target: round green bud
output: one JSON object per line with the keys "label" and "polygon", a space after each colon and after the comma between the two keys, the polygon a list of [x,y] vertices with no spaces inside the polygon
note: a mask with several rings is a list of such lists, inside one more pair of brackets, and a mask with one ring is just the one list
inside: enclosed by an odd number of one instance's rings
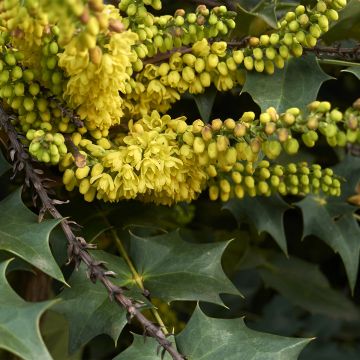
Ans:
{"label": "round green bud", "polygon": [[339,18],[338,12],[336,10],[332,9],[328,9],[325,14],[329,20],[333,21],[337,21]]}
{"label": "round green bud", "polygon": [[273,187],[277,188],[280,184],[280,180],[279,176],[275,175],[272,175],[270,179],[270,182]]}
{"label": "round green bud", "polygon": [[3,84],[7,83],[9,80],[10,76],[10,72],[7,70],[3,70],[0,74],[0,82]]}
{"label": "round green bud", "polygon": [[266,48],[265,52],[265,56],[270,60],[276,59],[275,58],[277,54],[276,50],[272,47],[267,47],[269,48]]}
{"label": "round green bud", "polygon": [[58,85],[61,84],[61,83],[63,79],[61,72],[57,72],[59,71],[55,72],[51,75],[51,80],[54,85]]}
{"label": "round green bud", "polygon": [[303,142],[306,146],[311,148],[311,147],[315,146],[315,141],[313,141],[309,135],[309,133],[306,133],[302,134],[302,140]]}
{"label": "round green bud", "polygon": [[343,115],[339,110],[335,109],[333,109],[330,113],[330,119],[333,121],[337,122],[342,120],[343,116]]}
{"label": "round green bud", "polygon": [[16,65],[16,57],[11,53],[6,53],[5,57],[4,58],[5,62],[9,65],[12,66]]}
{"label": "round green bud", "polygon": [[312,34],[307,34],[306,37],[306,43],[308,47],[312,47],[311,48],[316,46],[317,42],[317,38],[311,35]]}
{"label": "round green bud", "polygon": [[328,18],[324,15],[323,15],[318,18],[318,24],[321,30],[325,32],[327,32],[329,28],[329,22]]}
{"label": "round green bud", "polygon": [[32,111],[34,108],[34,102],[32,98],[28,97],[26,97],[25,99],[24,97],[23,104],[24,108],[28,111]]}
{"label": "round green bud", "polygon": [[294,43],[291,47],[291,51],[292,53],[295,57],[299,57],[302,56],[303,52],[303,48],[302,45]]}
{"label": "round green bud", "polygon": [[19,82],[17,82],[14,87],[14,94],[17,96],[22,96],[24,95],[25,87],[23,83]]}
{"label": "round green bud", "polygon": [[270,39],[269,39],[271,44],[273,45],[277,45],[279,41],[280,38],[278,34],[274,33],[270,35]]}
{"label": "round green bud", "polygon": [[49,44],[49,53],[53,55],[56,55],[58,53],[59,49],[57,42],[54,41]]}
{"label": "round green bud", "polygon": [[261,60],[263,57],[263,52],[261,48],[255,48],[253,51],[253,55],[256,60]]}
{"label": "round green bud", "polygon": [[233,56],[234,60],[236,63],[237,64],[241,64],[243,62],[244,58],[244,54],[242,50],[237,50],[233,52]]}
{"label": "round green bud", "polygon": [[262,148],[264,152],[265,155],[270,159],[275,159],[280,155],[282,148],[281,150],[281,145],[278,141],[274,140],[270,140],[263,143]]}
{"label": "round green bud", "polygon": [[245,184],[247,188],[251,189],[255,187],[255,182],[253,177],[251,176],[245,176],[244,180],[244,184]]}
{"label": "round green bud", "polygon": [[28,69],[27,69],[23,71],[23,78],[26,82],[30,82],[34,79],[34,75],[33,71],[32,71]]}
{"label": "round green bud", "polygon": [[333,124],[327,124],[327,125],[324,129],[325,136],[329,138],[331,138],[335,136],[338,130],[337,126]]}
{"label": "round green bud", "polygon": [[268,113],[261,113],[259,118],[260,122],[260,123],[265,124],[271,121],[271,115]]}
{"label": "round green bud", "polygon": [[324,113],[330,111],[331,107],[331,106],[330,102],[325,101],[318,103],[317,111],[320,112]]}
{"label": "round green bud", "polygon": [[57,65],[57,58],[54,56],[50,57],[46,62],[46,67],[50,70],[54,70]]}
{"label": "round green bud", "polygon": [[289,56],[289,50],[287,46],[285,45],[281,45],[279,48],[279,53],[282,58],[287,59]]}
{"label": "round green bud", "polygon": [[284,150],[290,155],[293,155],[297,153],[299,149],[299,144],[297,140],[293,138],[288,138],[290,139],[286,140],[283,146],[284,146]]}
{"label": "round green bud", "polygon": [[268,46],[270,42],[270,37],[267,35],[261,35],[259,39],[260,40],[260,44],[264,46]]}
{"label": "round green bud", "polygon": [[336,139],[337,143],[338,146],[342,147],[346,146],[347,140],[346,133],[342,131],[338,131],[336,135]]}
{"label": "round green bud", "polygon": [[22,67],[16,66],[12,69],[11,74],[11,76],[13,80],[17,80],[21,78],[22,78],[23,72],[21,68]]}
{"label": "round green bud", "polygon": [[31,95],[36,96],[40,91],[40,87],[38,83],[32,83],[29,87],[29,91]]}
{"label": "round green bud", "polygon": [[265,64],[263,60],[255,60],[254,65],[256,71],[261,73],[262,72],[263,72],[265,68]]}
{"label": "round green bud", "polygon": [[254,66],[254,61],[252,57],[250,56],[246,56],[244,59],[244,65],[246,69],[246,70],[250,71],[253,70]]}
{"label": "round green bud", "polygon": [[257,188],[259,193],[260,194],[265,195],[269,190],[269,184],[268,186],[267,182],[263,181],[259,181]]}
{"label": "round green bud", "polygon": [[219,62],[219,59],[217,55],[215,54],[210,54],[207,59],[207,65],[212,69],[216,68]]}
{"label": "round green bud", "polygon": [[271,75],[275,72],[275,68],[274,63],[270,60],[265,60],[264,64],[265,68],[265,72],[270,75]]}
{"label": "round green bud", "polygon": [[287,166],[287,171],[291,174],[296,174],[297,172],[297,167],[295,163],[289,163]]}
{"label": "round green bud", "polygon": [[318,24],[315,24],[311,25],[309,30],[311,35],[315,38],[318,39],[321,35],[321,29],[319,25]]}
{"label": "round green bud", "polygon": [[291,32],[295,32],[298,31],[298,30],[300,26],[298,22],[299,21],[293,20],[288,24],[288,27]]}

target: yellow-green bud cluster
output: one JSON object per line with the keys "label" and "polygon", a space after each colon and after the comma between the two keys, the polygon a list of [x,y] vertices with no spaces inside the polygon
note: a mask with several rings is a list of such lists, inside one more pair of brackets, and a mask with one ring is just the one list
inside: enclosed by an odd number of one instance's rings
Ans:
{"label": "yellow-green bud cluster", "polygon": [[42,130],[34,130],[32,129],[27,132],[26,137],[30,142],[29,148],[29,152],[33,157],[42,162],[47,163],[54,165],[58,164],[60,160],[67,152],[67,148],[65,144],[65,140],[63,135],[59,133],[54,133],[46,132]]}
{"label": "yellow-green bud cluster", "polygon": [[25,133],[30,129],[40,129],[47,131],[73,132],[76,128],[70,121],[71,119],[63,114],[59,107],[59,103],[48,90],[42,89],[39,82],[35,79],[36,72],[29,69],[25,69],[21,64],[24,56],[22,52],[11,49],[4,49],[1,55],[0,62],[0,97],[14,112],[18,114],[16,125]]}
{"label": "yellow-green bud cluster", "polygon": [[339,196],[341,192],[341,181],[330,168],[323,169],[318,165],[309,165],[304,162],[298,164],[292,163],[285,166],[279,165],[271,165],[268,161],[262,160],[255,167],[254,163],[235,163],[233,170],[229,173],[223,173],[216,179],[210,182],[209,191],[209,196],[211,200],[221,199],[221,201],[227,201],[233,197],[241,199],[247,195],[251,197],[260,196],[269,196],[277,192],[283,195],[305,195],[311,193],[317,194],[321,192],[333,196]]}
{"label": "yellow-green bud cluster", "polygon": [[[41,82],[44,86],[50,90],[52,94],[61,97],[66,85],[63,71],[59,68],[58,63],[59,59],[58,54],[62,52],[57,40],[57,35],[53,36],[48,36],[43,39],[44,42],[41,49],[43,57],[41,57],[40,66],[38,70],[40,72],[36,76]],[[53,27],[52,30],[54,34],[60,33],[58,27]],[[34,72],[38,69],[34,68]]]}
{"label": "yellow-green bud cluster", "polygon": [[329,22],[338,19],[338,11],[345,7],[347,0],[331,0],[325,1],[319,0],[313,8],[307,8],[302,5],[297,6],[294,11],[287,12],[284,16],[278,23],[278,28],[273,33],[261,35],[260,37],[251,37],[249,40],[249,47],[242,50],[244,58],[244,67],[249,71],[266,72],[270,74],[274,72],[275,67],[282,69],[285,65],[285,61],[291,56],[300,57],[303,52],[303,47],[309,48],[313,48],[321,36],[329,30]]}
{"label": "yellow-green bud cluster", "polygon": [[[194,12],[186,13],[183,9],[179,9],[175,12],[174,16],[168,15],[155,16],[148,12],[145,6],[147,2],[128,0],[122,0],[119,5],[120,10],[126,13],[129,16],[123,20],[124,24],[130,29],[138,34],[140,42],[135,48],[135,50],[140,59],[153,56],[160,52],[165,52],[182,46],[191,44],[204,38],[213,38],[227,35],[229,31],[235,28],[235,23],[234,18],[237,14],[227,10],[226,6],[219,6],[209,9],[204,5],[199,5]],[[160,2],[152,3],[153,8],[157,8]]]}
{"label": "yellow-green bud cluster", "polygon": [[323,102],[315,101],[309,105],[309,109],[311,112],[307,120],[306,126],[310,130],[302,135],[305,145],[312,147],[316,141],[316,137],[313,133],[317,130],[326,137],[328,144],[333,147],[338,146],[344,147],[348,143],[360,143],[360,112],[358,107],[359,99],[354,104],[343,113],[336,109],[331,109],[331,104],[328,102]]}

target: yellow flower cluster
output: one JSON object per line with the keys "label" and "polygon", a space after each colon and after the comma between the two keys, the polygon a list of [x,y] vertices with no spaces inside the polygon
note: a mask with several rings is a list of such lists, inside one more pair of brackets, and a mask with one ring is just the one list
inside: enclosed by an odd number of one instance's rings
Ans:
{"label": "yellow flower cluster", "polygon": [[[132,77],[126,85],[126,95],[124,98],[123,108],[127,118],[140,118],[145,115],[151,113],[151,111],[155,109],[161,113],[166,113],[171,107],[171,105],[180,99],[180,94],[177,90],[165,85],[154,75],[146,75],[149,77],[145,77],[142,73],[135,81]],[[155,65],[149,65],[147,68],[149,74]]]}
{"label": "yellow flower cluster", "polygon": [[[106,201],[116,201],[122,199],[133,199],[137,198],[143,201],[152,201],[159,204],[169,205],[175,202],[184,201],[191,201],[197,197],[205,187],[208,177],[203,167],[199,163],[193,148],[185,144],[181,145],[177,139],[179,131],[184,131],[191,127],[186,124],[184,118],[172,119],[168,115],[160,116],[157,110],[153,112],[135,123],[130,123],[130,131],[122,140],[124,145],[95,154],[99,156],[99,162],[90,167],[74,169],[68,168],[64,174],[64,182],[68,189],[79,186],[80,192],[84,194],[86,200],[91,201],[95,196]],[[94,149],[94,145],[87,140],[78,143],[88,149]]]}
{"label": "yellow flower cluster", "polygon": [[5,2],[0,2],[0,11],[1,27],[7,32],[13,34],[12,41],[13,45],[25,54],[23,63],[27,66],[39,63],[39,60],[41,56],[40,48],[43,36],[49,31],[48,13],[44,12],[39,3],[35,1],[27,6],[22,6],[20,1],[16,0],[10,0]]}
{"label": "yellow flower cluster", "polygon": [[[64,48],[64,52],[59,55],[59,65],[69,77],[64,95],[70,106],[76,109],[79,115],[83,119],[88,130],[100,130],[105,137],[110,126],[118,124],[123,114],[122,105],[123,101],[118,91],[125,93],[125,82],[130,79],[131,71],[131,62],[135,60],[131,47],[137,41],[137,35],[131,31],[117,32],[106,31],[101,33],[102,47],[97,46],[97,38],[100,33],[99,25],[95,22],[88,22],[86,32],[74,37]],[[119,14],[113,6],[105,6],[102,13],[106,16],[117,16],[119,21]]]}

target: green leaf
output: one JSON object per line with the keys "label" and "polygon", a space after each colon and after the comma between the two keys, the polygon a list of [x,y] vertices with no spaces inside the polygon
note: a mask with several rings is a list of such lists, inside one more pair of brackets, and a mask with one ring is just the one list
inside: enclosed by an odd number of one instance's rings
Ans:
{"label": "green leaf", "polygon": [[360,66],[354,66],[350,67],[346,69],[342,70],[342,72],[348,72],[353,74],[354,75],[360,80]]}
{"label": "green leaf", "polygon": [[[70,329],[69,348],[70,353],[74,352],[94,337],[101,334],[108,334],[116,343],[123,328],[126,324],[126,312],[114,302],[109,300],[109,296],[104,286],[98,281],[95,285],[86,277],[86,266],[81,264],[79,271],[74,272],[69,280],[70,288],[66,288],[59,296],[63,301],[55,306],[54,310],[64,315],[68,319]],[[97,261],[105,261],[108,267],[117,274],[117,278],[113,281],[116,285],[131,287],[134,283],[131,275],[123,259],[117,256],[112,255],[102,251],[92,251],[91,253]],[[144,300],[138,291],[130,291],[126,294],[140,300]]]}
{"label": "green leaf", "polygon": [[74,354],[70,356],[66,350],[68,348],[69,332],[68,323],[65,318],[61,315],[51,310],[46,312],[46,313],[42,319],[40,326],[44,341],[53,359],[60,360],[82,360],[82,355],[83,349],[81,349]]}
{"label": "green leaf", "polygon": [[8,274],[13,271],[26,271],[31,272],[35,274],[36,273],[32,270],[34,269],[30,264],[19,258],[14,259],[12,254],[4,251],[0,251],[0,262],[3,262],[10,259],[13,259],[6,269],[6,274]]}
{"label": "green leaf", "polygon": [[246,80],[242,92],[248,92],[256,103],[260,106],[261,110],[265,111],[268,107],[273,106],[278,112],[282,112],[291,107],[298,107],[304,109],[306,105],[315,99],[322,83],[332,78],[324,73],[318,64],[315,55],[306,55],[299,58],[290,58],[286,63],[284,69],[280,70],[276,70],[274,74],[270,76],[266,74],[254,72],[248,72]]}
{"label": "green leaf", "polygon": [[223,207],[230,211],[234,216],[239,224],[250,221],[254,223],[259,233],[266,232],[270,234],[285,254],[287,254],[287,244],[284,229],[283,218],[284,212],[290,208],[288,204],[282,200],[279,195],[268,197],[256,197],[254,198],[246,197],[242,200],[236,199],[231,200]]}
{"label": "green leaf", "polygon": [[[245,324],[243,319],[218,319],[207,317],[197,306],[194,312],[186,327],[180,334],[175,337],[178,351],[188,359],[199,360],[217,360],[221,359],[232,360],[277,360],[281,359],[292,360],[296,360],[300,352],[307,344],[311,340],[307,339],[299,339],[284,337],[263,333],[249,329]],[[153,339],[147,337],[146,342],[138,336],[135,336],[133,344],[125,351],[116,357],[114,360],[133,360],[137,359],[156,360],[160,358],[157,354],[158,343]],[[171,359],[166,353],[165,360]]]}
{"label": "green leaf", "polygon": [[195,101],[201,117],[204,122],[207,123],[209,122],[211,113],[214,103],[216,97],[217,91],[215,87],[211,87],[201,94],[195,95],[193,97]]}
{"label": "green leaf", "polygon": [[0,149],[0,176],[4,174],[5,172],[11,168],[10,164],[7,162],[2,153]]}
{"label": "green leaf", "polygon": [[[325,196],[317,196],[309,195],[297,204],[302,210],[304,226],[303,238],[309,235],[314,235],[321,239],[340,255],[343,261],[349,281],[352,292],[354,289],[358,272],[360,253],[360,229],[353,216],[354,207],[343,203],[338,204],[332,200],[329,201]],[[341,214],[340,218],[337,216]]]}
{"label": "green leaf", "polygon": [[[158,342],[154,339],[150,337],[143,338],[145,337],[133,333],[134,338],[133,343],[128,348],[113,359],[114,360],[159,360],[160,358],[158,351],[158,346],[159,346]],[[171,356],[166,352],[164,355],[163,360],[172,360]],[[175,338],[171,337],[167,339],[174,343],[174,339]]]}
{"label": "green leaf", "polygon": [[359,319],[359,313],[356,307],[342,294],[332,289],[329,284],[326,278],[320,271],[318,267],[303,260],[293,257],[289,259],[282,256],[275,256],[267,266],[260,266],[259,271],[264,282],[267,286],[276,290],[295,304],[304,308],[313,313],[320,314],[324,314],[330,317],[348,320],[354,320]]}
{"label": "green leaf", "polygon": [[0,263],[0,349],[4,349],[15,354],[20,357],[26,360],[50,360],[52,359],[40,335],[39,326],[39,322],[41,315],[50,307],[57,301],[49,301],[37,303],[33,303],[27,302],[17,295],[13,289],[9,285],[5,276],[6,269],[11,260]]}
{"label": "green leaf", "polygon": [[145,286],[153,296],[169,302],[176,300],[199,300],[224,305],[219,296],[219,293],[224,293],[240,295],[238,291],[224,273],[221,266],[221,257],[229,242],[225,242],[213,244],[194,244],[183,241],[178,231],[176,231],[163,235],[144,238],[132,234],[130,242],[130,255],[138,272],[142,276]]}
{"label": "green leaf", "polygon": [[208,317],[197,307],[192,316],[185,329],[176,337],[176,341],[179,351],[184,354],[190,359],[215,360],[223,359],[230,360],[276,360],[280,359],[295,360],[301,351],[310,340],[306,339],[296,339],[277,336],[254,331],[246,327],[243,319],[217,319]]}
{"label": "green leaf", "polygon": [[332,25],[330,29],[322,38],[326,43],[330,44],[336,41],[349,39],[360,40],[360,0],[350,0],[347,6],[339,13],[340,17],[338,21],[332,23]]}
{"label": "green leaf", "polygon": [[275,10],[275,4],[263,2],[263,3],[249,11],[245,9],[245,8],[238,4],[236,9],[237,15],[235,19],[236,24],[236,28],[231,32],[232,37],[236,38],[240,38],[249,35],[256,36],[265,33],[268,28],[277,28],[277,20]]}
{"label": "green leaf", "polygon": [[[341,193],[340,197],[335,197],[329,198],[332,204],[344,205],[344,202],[346,202],[349,196],[356,194],[356,187],[360,180],[360,158],[355,156],[347,155],[342,161],[333,168],[334,172],[338,175],[345,179],[345,180],[341,187]],[[337,215],[341,215],[341,208],[339,208]]]}
{"label": "green leaf", "polygon": [[0,202],[0,212],[2,216],[0,218],[0,249],[11,253],[21,258],[34,266],[55,279],[66,284],[65,280],[61,271],[52,255],[49,245],[49,235],[52,230],[59,222],[58,220],[48,220],[38,223],[38,217],[27,208],[23,203],[21,199],[21,189],[19,189]]}

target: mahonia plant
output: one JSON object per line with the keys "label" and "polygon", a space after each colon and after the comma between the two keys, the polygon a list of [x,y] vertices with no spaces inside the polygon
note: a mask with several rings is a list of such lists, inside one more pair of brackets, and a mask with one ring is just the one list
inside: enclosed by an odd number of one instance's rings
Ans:
{"label": "mahonia plant", "polygon": [[103,4],[103,0],[23,0],[5,0],[0,2],[0,98],[7,110],[15,114],[13,123],[33,158],[48,165],[58,165],[63,174],[63,182],[68,192],[77,188],[87,202],[96,199],[112,202],[127,199],[170,205],[181,201],[189,202],[197,198],[201,192],[208,188],[210,200],[228,201],[231,197],[268,196],[274,193],[298,195],[321,192],[335,196],[340,195],[341,181],[332,170],[303,162],[282,165],[276,161],[282,152],[295,156],[300,146],[313,147],[320,136],[324,137],[330,146],[344,146],[348,143],[360,143],[360,102],[356,102],[344,112],[332,108],[331,103],[314,101],[306,110],[293,107],[280,114],[272,106],[258,116],[254,112],[244,111],[240,119],[214,119],[208,124],[200,119],[192,121],[184,116],[173,118],[166,113],[186,93],[201,94],[212,85],[222,93],[244,85],[248,72],[265,72],[270,77],[276,68],[283,69],[288,58],[302,56],[304,49],[314,48],[319,38],[329,30],[329,24],[338,20],[339,12],[346,4],[346,0],[319,0],[312,6],[299,5],[279,19],[276,28],[261,35],[229,40],[235,27],[235,13],[220,5],[211,9],[200,4],[193,13],[179,9],[172,15],[156,15],[150,9],[161,10],[161,0],[121,0],[117,6]]}

